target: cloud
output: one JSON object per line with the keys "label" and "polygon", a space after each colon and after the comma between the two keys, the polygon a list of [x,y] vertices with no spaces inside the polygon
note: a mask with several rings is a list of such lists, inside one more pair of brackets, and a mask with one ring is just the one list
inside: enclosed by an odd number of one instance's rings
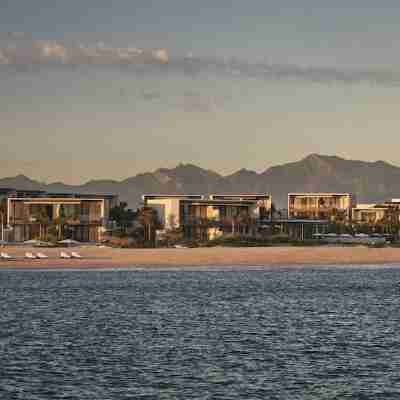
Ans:
{"label": "cloud", "polygon": [[168,63],[169,59],[168,52],[167,53],[166,49],[159,49],[152,52],[152,56],[161,63],[165,64]]}
{"label": "cloud", "polygon": [[[197,57],[191,53],[181,57],[171,57],[167,49],[141,49],[134,47],[118,47],[106,46],[102,41],[90,45],[82,43],[73,45],[53,40],[34,40],[26,33],[14,32],[0,35],[0,64],[16,65],[21,72],[31,65],[114,65],[118,66],[129,65],[156,65],[169,66],[164,71],[173,70],[191,79],[195,79],[200,76],[220,76],[235,79],[249,79],[299,81],[328,84],[350,84],[367,83],[373,85],[398,87],[400,83],[400,73],[386,71],[350,70],[336,68],[321,68],[312,66],[306,67],[295,65],[291,65],[267,63],[252,63],[246,60],[240,60],[235,58]],[[194,104],[198,101],[191,98],[185,101],[189,110],[193,107],[189,104]],[[137,69],[136,73],[144,73],[150,69],[146,67],[142,70]],[[192,108],[207,108],[199,105]]]}
{"label": "cloud", "polygon": [[143,90],[140,93],[140,97],[145,100],[148,101],[158,100],[161,98],[161,94],[159,91],[155,91]]}
{"label": "cloud", "polygon": [[3,64],[8,64],[9,62],[8,63],[8,59],[5,55],[1,49],[0,52],[0,65]]}
{"label": "cloud", "polygon": [[202,95],[200,93],[193,91],[186,91],[183,96],[183,109],[187,112],[194,112],[207,113],[211,112],[216,111],[216,105],[214,99],[210,97]]}
{"label": "cloud", "polygon": [[32,38],[30,34],[23,32],[0,32],[0,40],[3,39],[8,40],[6,39],[19,40],[30,39]]}
{"label": "cloud", "polygon": [[332,84],[350,84],[367,83],[373,85],[396,87],[400,85],[400,74],[393,72],[381,70],[354,70],[336,68],[308,67],[286,64],[260,63],[251,63],[245,60],[231,59],[224,59],[200,57],[196,58],[187,56],[174,61],[173,65],[189,78],[196,78],[203,75],[211,76],[216,75],[223,77],[230,77],[233,79],[256,79],[277,81],[281,80],[290,81],[299,81],[315,83]]}
{"label": "cloud", "polygon": [[166,64],[170,61],[167,49],[148,50],[144,50],[131,47],[125,48],[107,47],[101,42],[94,45],[89,45],[81,44],[74,46],[69,46],[59,41],[41,40],[11,40],[16,38],[15,33],[0,45],[0,63],[4,64],[19,65],[52,64],[58,64],[56,63],[75,65],[86,64],[93,65],[118,65],[144,63]]}
{"label": "cloud", "polygon": [[37,45],[38,51],[40,54],[41,59],[45,62],[52,59],[57,60],[64,63],[68,61],[68,51],[66,47],[56,42],[38,42]]}

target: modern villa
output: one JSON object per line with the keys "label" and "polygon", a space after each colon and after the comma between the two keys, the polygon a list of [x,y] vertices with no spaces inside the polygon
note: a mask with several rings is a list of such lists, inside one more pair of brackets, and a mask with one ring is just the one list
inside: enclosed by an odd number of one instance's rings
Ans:
{"label": "modern villa", "polygon": [[[178,195],[146,194],[142,196],[143,206],[156,209],[161,228],[156,231],[160,238],[168,231],[175,229],[181,229],[186,239],[211,240],[227,234],[253,235],[284,234],[292,238],[302,240],[313,238],[316,234],[327,233],[331,222],[375,225],[382,223],[400,223],[400,198],[378,204],[356,204],[355,196],[350,193],[288,193],[288,214],[272,213],[272,196],[266,193],[254,194],[212,194]],[[119,204],[118,197],[114,195],[67,193],[50,193],[38,190],[18,190],[10,188],[0,188],[0,208],[1,238],[7,241],[19,243],[34,239],[46,240],[63,239],[71,239],[83,242],[98,242],[105,238],[109,228],[115,227],[115,223],[110,223],[110,210]]]}
{"label": "modern villa", "polygon": [[109,212],[111,208],[118,204],[118,197],[113,195],[99,195],[71,193],[48,193],[44,192],[30,193],[20,193],[16,191],[7,195],[7,240],[17,242],[21,242],[45,237],[51,227],[63,225],[63,237],[83,242],[97,242],[101,240],[109,219]]}
{"label": "modern villa", "polygon": [[246,194],[224,195],[212,194],[214,195],[142,195],[144,206],[150,207],[156,209],[158,213],[162,227],[161,233],[174,228],[182,228],[184,232],[185,237],[191,239],[197,238],[206,240],[215,238],[225,233],[239,231],[245,234],[251,229],[251,226],[263,219],[268,218],[270,214],[272,202],[271,194]]}
{"label": "modern villa", "polygon": [[352,211],[352,221],[356,223],[369,224],[376,224],[383,221],[387,219],[390,213],[391,208],[387,205],[383,204],[358,204]]}
{"label": "modern villa", "polygon": [[341,222],[350,221],[352,217],[352,210],[356,205],[356,201],[355,196],[350,193],[288,193],[288,219],[306,219],[325,220],[333,222]]}

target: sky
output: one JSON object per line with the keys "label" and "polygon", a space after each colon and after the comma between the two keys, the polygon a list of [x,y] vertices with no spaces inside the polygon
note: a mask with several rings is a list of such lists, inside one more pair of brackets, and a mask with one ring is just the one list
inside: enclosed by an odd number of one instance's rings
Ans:
{"label": "sky", "polygon": [[245,168],[261,172],[270,166],[299,159],[311,153],[335,154],[348,158],[368,160],[385,160],[400,166],[400,156],[397,150],[400,144],[398,109],[400,102],[400,4],[394,0],[338,0],[334,2],[321,0],[204,0],[200,1],[184,0],[0,0],[0,176],[11,176],[21,173],[45,182],[81,183],[91,179],[123,179],[138,173],[176,165],[181,162],[194,164],[226,174]]}

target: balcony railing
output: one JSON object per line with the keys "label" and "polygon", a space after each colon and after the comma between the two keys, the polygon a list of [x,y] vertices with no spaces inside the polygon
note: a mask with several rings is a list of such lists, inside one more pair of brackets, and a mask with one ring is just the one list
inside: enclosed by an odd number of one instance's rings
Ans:
{"label": "balcony railing", "polygon": [[[10,224],[29,225],[40,225],[38,224],[46,225],[50,225],[59,223],[59,220],[40,220],[36,218],[32,217],[22,218],[16,218],[10,217]],[[89,218],[71,219],[67,218],[63,220],[63,224],[68,225],[87,225],[91,224],[96,225],[103,225],[103,219],[94,219],[90,220]]]}
{"label": "balcony railing", "polygon": [[322,205],[318,206],[314,205],[304,206],[297,206],[291,205],[290,208],[291,211],[308,211],[308,212],[321,210],[326,211],[335,209],[339,211],[346,211],[347,209],[346,207],[342,207],[337,205]]}
{"label": "balcony railing", "polygon": [[238,225],[247,226],[254,225],[257,223],[255,219],[240,219],[240,217],[236,218],[213,219],[209,218],[200,218],[191,217],[185,218],[181,221],[182,226],[193,227],[202,227],[219,228],[223,228],[230,227],[233,225],[240,226]]}

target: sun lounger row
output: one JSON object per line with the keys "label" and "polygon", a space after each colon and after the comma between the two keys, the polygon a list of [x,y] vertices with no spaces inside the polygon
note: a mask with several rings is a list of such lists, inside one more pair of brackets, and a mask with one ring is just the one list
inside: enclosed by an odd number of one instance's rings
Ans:
{"label": "sun lounger row", "polygon": [[0,253],[0,257],[1,259],[5,259],[8,260],[12,259],[14,258],[7,253],[2,252]]}
{"label": "sun lounger row", "polygon": [[[26,252],[24,258],[32,260],[33,259],[48,259],[49,257],[43,253],[40,252],[35,254],[31,252]],[[70,254],[66,252],[61,252],[60,254],[60,258],[65,259],[81,259],[83,258],[79,253],[75,252],[71,252]],[[7,260],[11,260],[16,259],[5,252],[1,252],[0,255],[0,259]]]}
{"label": "sun lounger row", "polygon": [[73,252],[70,253],[72,254],[69,254],[65,252],[61,252],[60,257],[60,258],[67,259],[75,258],[76,259],[82,259],[82,257],[79,253]]}

